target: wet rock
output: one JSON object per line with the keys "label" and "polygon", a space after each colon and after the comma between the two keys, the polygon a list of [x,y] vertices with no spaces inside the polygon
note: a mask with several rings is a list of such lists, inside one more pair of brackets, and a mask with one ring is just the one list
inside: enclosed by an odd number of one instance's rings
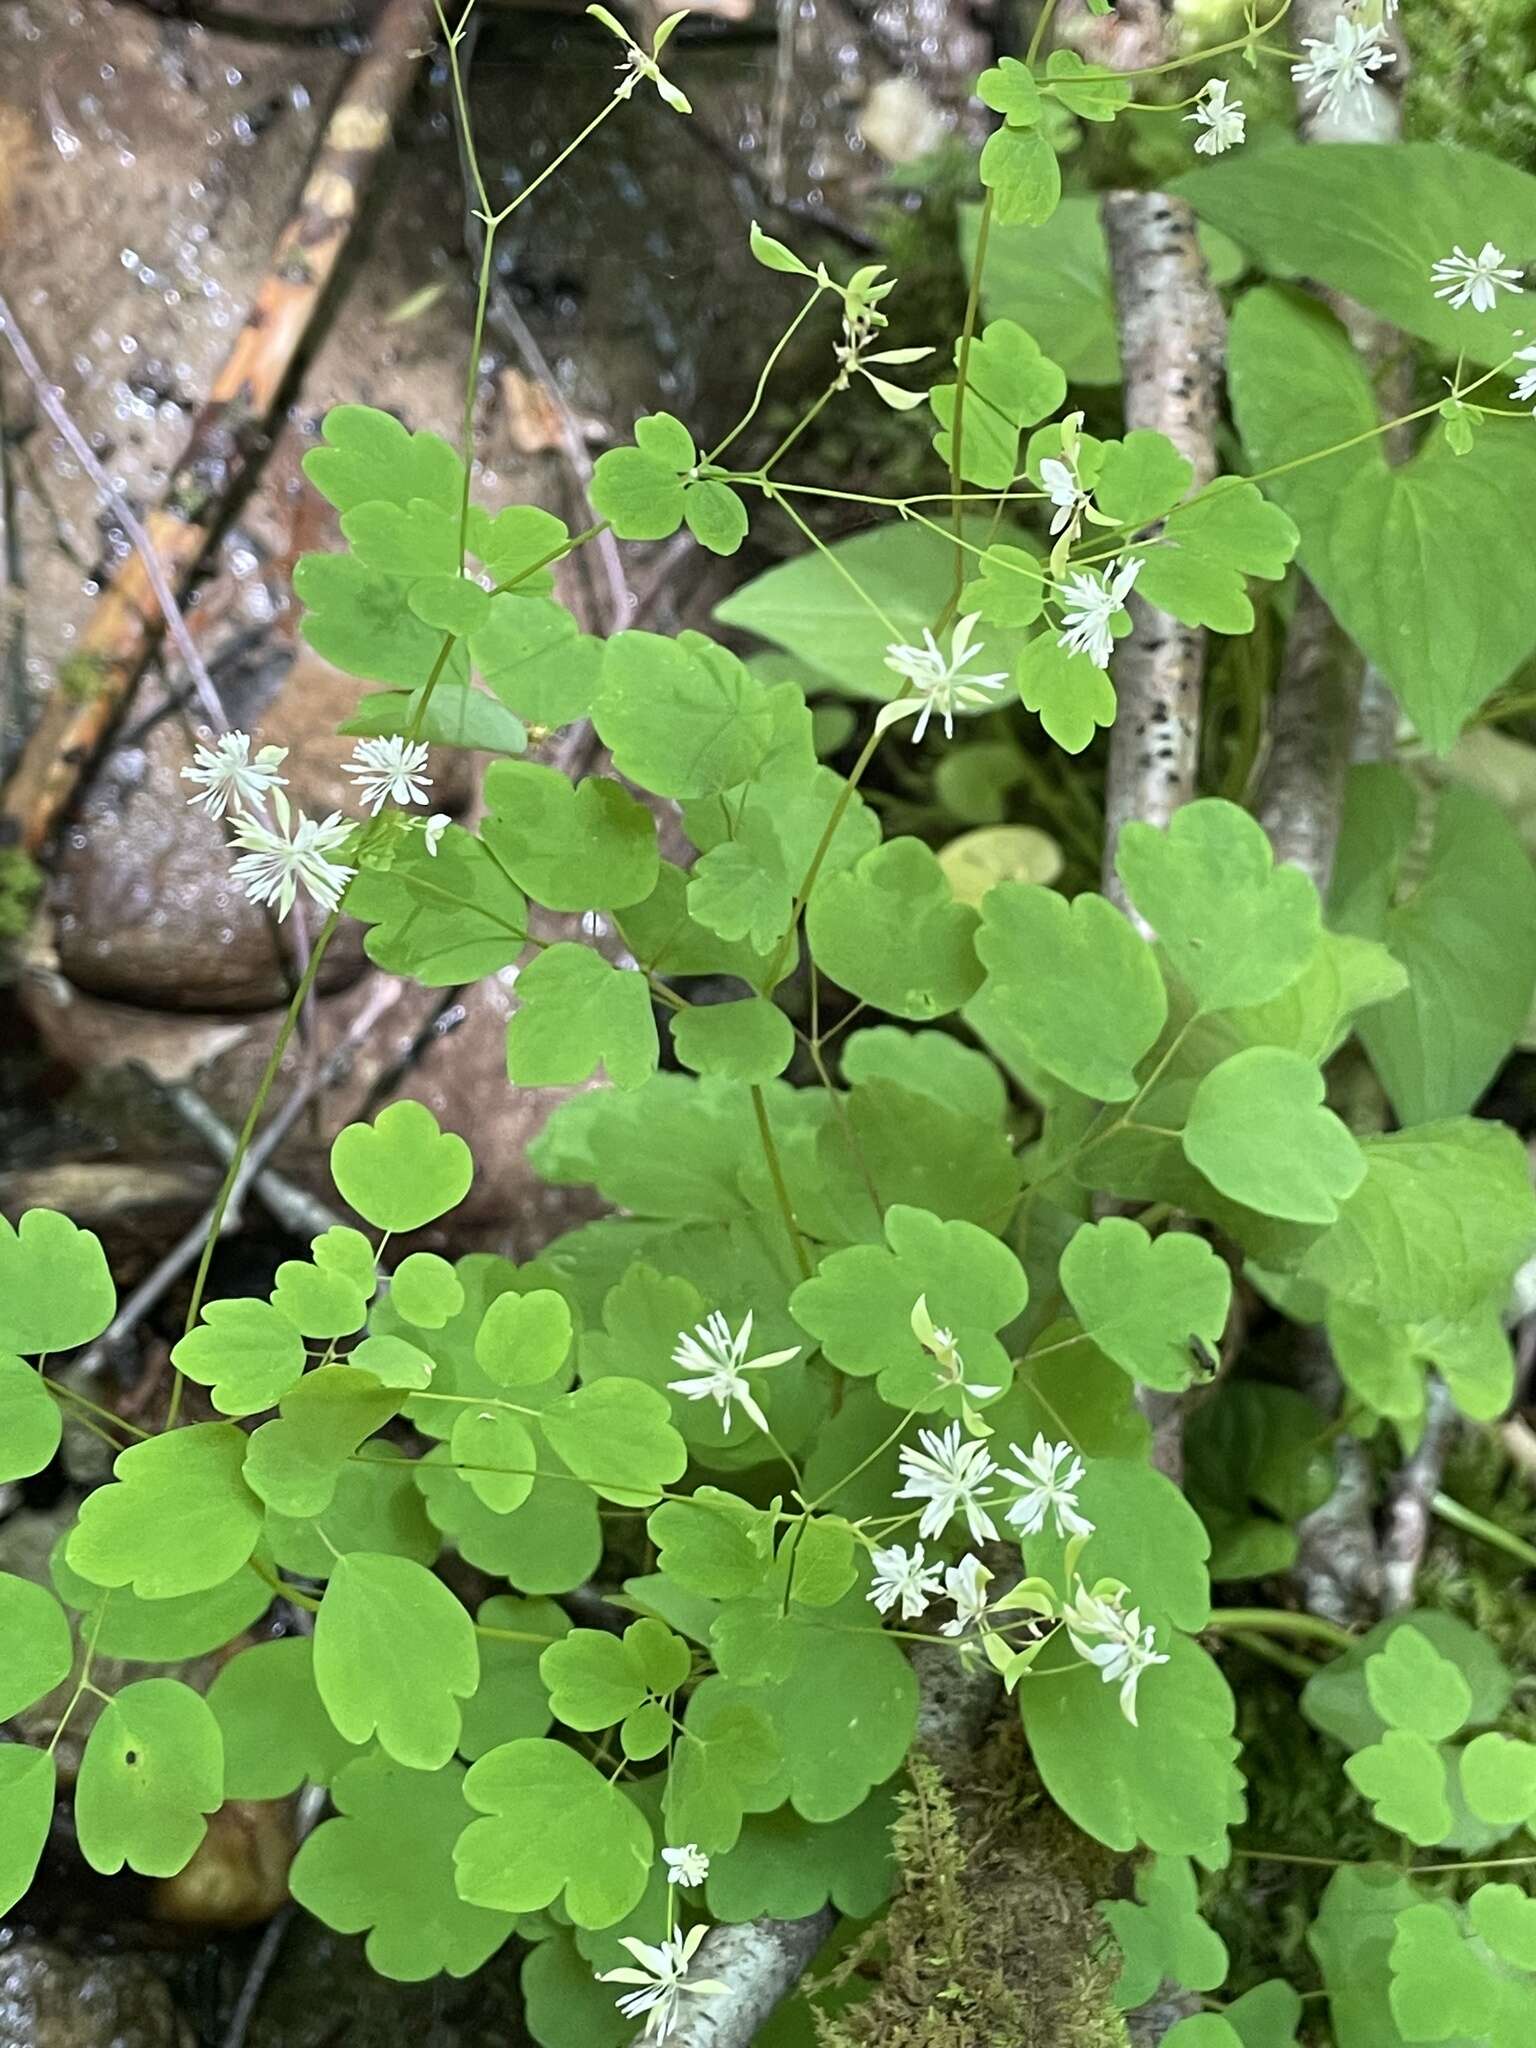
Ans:
{"label": "wet rock", "polygon": [[341,1936],[300,1913],[290,1928],[247,2035],[247,2048],[377,2048],[398,2048],[407,2041],[417,2048],[524,2048],[531,2040],[523,2025],[518,1980],[520,1951],[511,1945],[473,1976],[463,1980],[441,1977],[423,1984],[400,1984],[380,1978],[368,1965],[361,1940]]}
{"label": "wet rock", "polygon": [[127,1953],[81,1957],[53,1942],[24,1938],[0,1948],[0,2040],[9,2048],[195,2048],[193,2034],[178,2014],[165,1984],[145,1962]]}
{"label": "wet rock", "polygon": [[150,1907],[155,1920],[203,1927],[236,1928],[265,1922],[282,1906],[288,1897],[287,1876],[297,1845],[291,1801],[229,1801],[210,1817],[205,1837],[184,1870],[155,1884]]}
{"label": "wet rock", "polygon": [[[153,1008],[206,1011],[262,1008],[285,1000],[295,971],[291,927],[281,929],[231,881],[227,828],[187,802],[190,792],[180,773],[192,758],[193,739],[179,718],[159,719],[137,745],[116,749],[95,779],[80,818],[68,833],[51,896],[59,967],[67,981],[94,994]],[[256,743],[285,745],[289,800],[310,815],[362,815],[355,788],[341,770],[355,743],[335,731],[353,710],[363,686],[309,654],[293,662],[267,711],[255,724]],[[362,966],[361,932],[349,922],[328,951],[320,987],[331,991],[354,978]],[[440,809],[461,809],[468,793],[466,757],[439,749],[433,798]]]}

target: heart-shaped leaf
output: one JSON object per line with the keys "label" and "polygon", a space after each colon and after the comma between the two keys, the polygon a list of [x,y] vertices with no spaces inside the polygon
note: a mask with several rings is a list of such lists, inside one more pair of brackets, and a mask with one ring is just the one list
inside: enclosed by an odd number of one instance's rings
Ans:
{"label": "heart-shaped leaf", "polygon": [[146,1876],[169,1877],[184,1868],[206,1833],[206,1818],[223,1800],[223,1748],[218,1724],[205,1699],[182,1682],[158,1677],[126,1687],[105,1705],[87,1740],[76,1788],[75,1814],[80,1850],[93,1869],[111,1876],[126,1866]]}
{"label": "heart-shaped leaf", "polygon": [[354,1210],[377,1228],[393,1233],[413,1232],[455,1207],[467,1194],[474,1172],[469,1147],[455,1134],[442,1132],[432,1112],[419,1102],[401,1101],[383,1109],[371,1124],[355,1123],[340,1131],[331,1149],[331,1170],[339,1192]]}
{"label": "heart-shaped leaf", "polygon": [[115,1311],[117,1294],[98,1238],[51,1209],[25,1211],[17,1227],[0,1217],[0,1351],[37,1355],[67,1351],[92,1341],[106,1329]]}
{"label": "heart-shaped leaf", "polygon": [[118,1454],[114,1467],[116,1483],[99,1488],[85,1498],[65,1552],[70,1566],[94,1585],[110,1588],[130,1585],[144,1599],[162,1599],[221,1586],[247,1562],[262,1532],[261,1504],[245,1482],[243,1471],[248,1439],[234,1424],[218,1423],[174,1430],[134,1445]]}
{"label": "heart-shaped leaf", "polygon": [[1325,1083],[1319,1068],[1299,1054],[1277,1046],[1254,1046],[1239,1052],[1209,1071],[1195,1090],[1182,1140],[1185,1156],[1221,1193],[1262,1213],[1301,1223],[1331,1224],[1366,1174],[1366,1161],[1352,1133],[1324,1103]]}

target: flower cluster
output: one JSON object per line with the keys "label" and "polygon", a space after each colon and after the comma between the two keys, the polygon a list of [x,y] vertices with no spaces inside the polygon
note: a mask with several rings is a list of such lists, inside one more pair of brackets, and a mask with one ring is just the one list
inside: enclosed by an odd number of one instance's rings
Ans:
{"label": "flower cluster", "polygon": [[[954,1615],[940,1625],[940,1634],[953,1638],[980,1635],[982,1647],[1005,1672],[1026,1662],[1059,1624],[1079,1655],[1119,1690],[1120,1711],[1136,1726],[1137,1689],[1145,1671],[1170,1660],[1156,1647],[1156,1633],[1117,1581],[1102,1580],[1090,1588],[1074,1577],[1071,1598],[1041,1592],[1042,1581],[1032,1581],[994,1603],[990,1595],[991,1571],[970,1551],[955,1566],[927,1555],[925,1544],[943,1536],[951,1521],[961,1519],[973,1544],[996,1539],[997,1480],[1017,1490],[1001,1518],[1027,1540],[1050,1528],[1069,1544],[1067,1563],[1070,1574],[1077,1546],[1094,1534],[1094,1525],[1078,1505],[1078,1489],[1085,1475],[1084,1462],[1070,1444],[1037,1434],[1028,1452],[1016,1442],[1010,1446],[1016,1466],[997,1464],[983,1443],[963,1438],[960,1424],[952,1423],[941,1432],[920,1429],[917,1447],[903,1446],[898,1456],[902,1484],[893,1499],[923,1502],[914,1545],[889,1544],[872,1551],[873,1576],[867,1597],[883,1615],[897,1610],[903,1621],[917,1620],[940,1596],[952,1604]],[[1037,1616],[1027,1657],[988,1627],[988,1616],[1021,1604],[1034,1608]]]}
{"label": "flower cluster", "polygon": [[[252,902],[273,907],[280,922],[291,912],[300,887],[326,913],[334,911],[356,868],[336,858],[355,829],[338,811],[317,820],[293,809],[284,793],[288,781],[278,772],[289,750],[270,745],[253,752],[250,734],[230,730],[210,745],[197,745],[192,764],[180,774],[199,788],[187,801],[216,819],[232,817],[232,841],[238,851],[230,873]],[[425,805],[430,784],[427,744],[395,736],[360,740],[345,768],[368,809],[376,817],[386,802]],[[424,822],[426,850],[434,856],[449,818],[439,813]],[[263,809],[269,798],[276,827]]]}

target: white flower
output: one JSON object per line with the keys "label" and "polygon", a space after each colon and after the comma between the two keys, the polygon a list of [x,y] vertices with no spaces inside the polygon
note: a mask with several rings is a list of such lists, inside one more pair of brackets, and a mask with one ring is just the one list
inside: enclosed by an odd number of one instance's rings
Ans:
{"label": "white flower", "polygon": [[1005,671],[977,677],[960,673],[982,650],[980,643],[972,645],[970,639],[981,614],[975,612],[961,619],[953,628],[949,656],[943,655],[930,629],[924,629],[924,646],[891,644],[886,649],[885,666],[900,675],[911,685],[913,694],[884,706],[877,720],[877,733],[906,716],[920,714],[912,736],[915,743],[922,739],[935,710],[942,716],[946,737],[953,737],[954,712],[992,708],[987,693],[1001,689],[1008,679]]}
{"label": "white flower", "polygon": [[933,1356],[940,1368],[940,1386],[956,1386],[973,1399],[986,1399],[1002,1391],[998,1385],[968,1384],[964,1381],[964,1361],[952,1332],[946,1328],[935,1328],[927,1306],[926,1295],[921,1295],[915,1303],[910,1318],[911,1328],[920,1345]]}
{"label": "white flower", "polygon": [[404,805],[425,804],[432,779],[425,774],[429,751],[428,744],[396,735],[359,740],[350,759],[344,769],[358,786],[363,803],[376,816],[388,800]]}
{"label": "white flower", "polygon": [[249,813],[239,816],[234,827],[234,845],[246,849],[233,863],[231,873],[253,903],[276,904],[279,922],[289,914],[301,882],[310,897],[327,912],[334,910],[355,869],[330,858],[352,833],[352,824],[335,812],[319,821],[292,812],[281,790],[273,790],[273,802],[278,821],[277,831]]}
{"label": "white flower", "polygon": [[1059,595],[1064,631],[1058,636],[1058,646],[1072,653],[1085,653],[1101,669],[1107,668],[1114,648],[1113,619],[1120,612],[1142,566],[1141,558],[1121,563],[1112,563],[1107,571],[1079,570],[1070,574]]}
{"label": "white flower", "polygon": [[974,1555],[967,1554],[957,1566],[950,1567],[945,1574],[944,1588],[946,1596],[955,1604],[955,1617],[941,1625],[941,1633],[950,1637],[962,1635],[967,1628],[979,1625],[985,1616],[988,1604],[987,1591],[992,1575]]}
{"label": "white flower", "polygon": [[423,829],[426,850],[429,855],[435,857],[437,853],[440,840],[451,822],[448,814],[433,814],[425,820]]}
{"label": "white flower", "polygon": [[[1522,372],[1510,393],[1512,400],[1520,405],[1536,399],[1536,366]],[[1536,365],[1536,344],[1516,351],[1513,359],[1518,362]]]}
{"label": "white flower", "polygon": [[898,1544],[872,1552],[874,1577],[867,1597],[881,1613],[887,1613],[900,1599],[902,1619],[916,1619],[925,1611],[930,1599],[938,1590],[944,1575],[943,1563],[925,1564],[923,1543],[918,1542],[910,1554]]}
{"label": "white flower", "polygon": [[691,104],[681,90],[663,75],[657,61],[661,51],[689,10],[682,9],[664,19],[654,32],[650,53],[643,50],[605,6],[592,4],[585,11],[598,20],[626,45],[625,61],[618,67],[628,74],[615,92],[616,99],[628,99],[642,80],[649,80],[665,103],[675,111],[684,114],[692,113]]}
{"label": "white flower", "polygon": [[1141,1626],[1140,1609],[1124,1610],[1125,1589],[1120,1588],[1111,1599],[1092,1592],[1079,1582],[1075,1598],[1062,1610],[1069,1637],[1078,1654],[1098,1669],[1104,1683],[1120,1683],[1120,1710],[1131,1725],[1137,1726],[1136,1693],[1143,1671],[1170,1660],[1155,1649],[1155,1629]]}
{"label": "white flower", "polygon": [[716,1310],[690,1334],[681,1334],[671,1361],[694,1376],[667,1383],[670,1389],[692,1400],[713,1399],[722,1409],[722,1430],[727,1433],[731,1426],[731,1403],[736,1400],[758,1428],[767,1431],[768,1421],[742,1375],[750,1371],[770,1369],[798,1357],[800,1346],[748,1360],[746,1356],[753,1324],[753,1313],[749,1311],[734,1337],[724,1314]]}
{"label": "white flower", "polygon": [[1048,1516],[1053,1518],[1058,1536],[1091,1536],[1095,1525],[1079,1512],[1075,1490],[1084,1475],[1084,1464],[1067,1442],[1049,1442],[1042,1433],[1037,1433],[1032,1449],[1027,1455],[1016,1442],[1011,1447],[1023,1470],[1001,1469],[1001,1476],[1023,1489],[1019,1499],[1007,1510],[1005,1519],[1027,1536],[1041,1533]]}
{"label": "white flower", "polygon": [[690,1964],[707,1930],[702,1923],[685,1932],[670,1933],[660,1945],[649,1945],[633,1937],[620,1937],[620,1944],[634,1956],[642,1968],[621,1967],[598,1974],[597,1981],[636,1985],[640,1988],[622,1995],[615,2001],[620,2012],[628,2019],[650,2014],[640,2039],[663,2042],[676,2022],[682,1993],[704,1997],[723,1995],[729,1987],[718,1980],[687,1981]]}
{"label": "white flower", "polygon": [[710,1858],[697,1845],[692,1843],[679,1847],[663,1847],[662,1858],[667,1867],[667,1881],[669,1885],[678,1885],[686,1889],[692,1889],[704,1883],[709,1874]]}
{"label": "white flower", "polygon": [[237,813],[258,806],[273,789],[287,783],[276,771],[287,756],[288,749],[269,745],[260,749],[252,760],[250,735],[235,730],[222,735],[211,748],[200,744],[195,748],[193,765],[180,770],[181,777],[204,786],[188,803],[203,806],[211,817],[222,818],[231,805]]}
{"label": "white flower", "polygon": [[1050,526],[1050,534],[1055,535],[1072,525],[1090,503],[1090,494],[1082,489],[1074,466],[1065,461],[1046,457],[1040,464],[1041,479],[1056,510]]}
{"label": "white flower", "polygon": [[1228,82],[1225,78],[1211,78],[1204,86],[1194,112],[1184,119],[1200,124],[1205,131],[1194,143],[1195,152],[1214,156],[1244,142],[1246,117],[1241,100],[1227,100]]}
{"label": "white flower", "polygon": [[1448,299],[1453,310],[1460,310],[1469,303],[1479,312],[1493,311],[1500,288],[1517,294],[1523,290],[1520,268],[1505,266],[1505,252],[1486,240],[1477,258],[1471,257],[1457,244],[1451,256],[1434,262],[1430,279],[1441,287],[1435,294],[1436,298]]}
{"label": "white flower", "polygon": [[1336,19],[1331,43],[1312,38],[1303,39],[1303,49],[1313,54],[1290,67],[1292,78],[1305,87],[1307,97],[1329,114],[1338,115],[1352,98],[1365,95],[1372,74],[1396,62],[1395,53],[1384,47],[1385,28],[1379,23],[1366,25],[1341,13]]}
{"label": "white flower", "polygon": [[897,1499],[926,1500],[917,1531],[925,1540],[938,1537],[956,1514],[963,1514],[973,1543],[997,1539],[997,1530],[981,1503],[992,1496],[986,1482],[996,1468],[982,1443],[962,1440],[959,1422],[949,1424],[941,1435],[921,1428],[918,1433],[921,1451],[903,1446],[899,1454],[899,1469],[906,1483],[893,1497]]}

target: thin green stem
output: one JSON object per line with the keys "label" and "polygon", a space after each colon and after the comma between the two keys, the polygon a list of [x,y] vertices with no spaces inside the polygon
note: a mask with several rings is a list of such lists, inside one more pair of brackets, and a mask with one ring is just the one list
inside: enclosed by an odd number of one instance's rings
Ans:
{"label": "thin green stem", "polygon": [[807,1505],[807,1512],[814,1512],[840,1492],[894,1445],[910,1424],[918,1411],[910,1408],[885,1438],[858,1463]]}
{"label": "thin green stem", "polygon": [[1024,59],[1026,66],[1032,68],[1039,57],[1055,11],[1057,0],[1043,0]]}
{"label": "thin green stem", "polygon": [[761,1085],[753,1084],[750,1092],[761,1143],[776,1201],[803,1278],[810,1278],[815,1269],[800,1229],[783,1171],[782,1164],[768,1115],[765,1095]]}
{"label": "thin green stem", "polygon": [[[950,478],[953,526],[958,540],[962,517],[961,508],[964,419],[972,347],[979,308],[982,277],[994,212],[994,192],[988,187],[981,209],[956,362],[956,379],[950,433]],[[964,552],[957,546],[951,597],[932,627],[937,633],[957,612],[964,583]],[[1049,17],[1046,9],[1042,21]]]}
{"label": "thin green stem", "polygon": [[752,399],[745,413],[708,455],[706,459],[711,465],[717,464],[724,453],[740,436],[755,417],[762,404],[771,375],[784,351],[809,315],[825,294],[825,288],[818,285],[812,295],[801,308],[767,357],[760,372]]}
{"label": "thin green stem", "polygon": [[1499,1549],[1529,1568],[1536,1568],[1536,1548],[1512,1532],[1481,1516],[1445,1494],[1436,1492],[1431,1502],[1432,1512],[1443,1521]]}
{"label": "thin green stem", "polygon": [[1214,1609],[1206,1625],[1207,1630],[1223,1633],[1239,1632],[1289,1636],[1321,1642],[1338,1651],[1346,1651],[1354,1646],[1356,1638],[1343,1628],[1318,1616],[1285,1610],[1262,1608]]}
{"label": "thin green stem", "polygon": [[795,426],[788,433],[761,466],[758,478],[765,488],[769,473],[774,466],[802,436],[840,388],[835,380],[819,397]]}
{"label": "thin green stem", "polygon": [[111,1597],[110,1591],[104,1597],[93,1618],[83,1652],[80,1678],[60,1717],[47,1747],[48,1755],[54,1754],[76,1707],[86,1690],[90,1688],[90,1677],[97,1641]]}

